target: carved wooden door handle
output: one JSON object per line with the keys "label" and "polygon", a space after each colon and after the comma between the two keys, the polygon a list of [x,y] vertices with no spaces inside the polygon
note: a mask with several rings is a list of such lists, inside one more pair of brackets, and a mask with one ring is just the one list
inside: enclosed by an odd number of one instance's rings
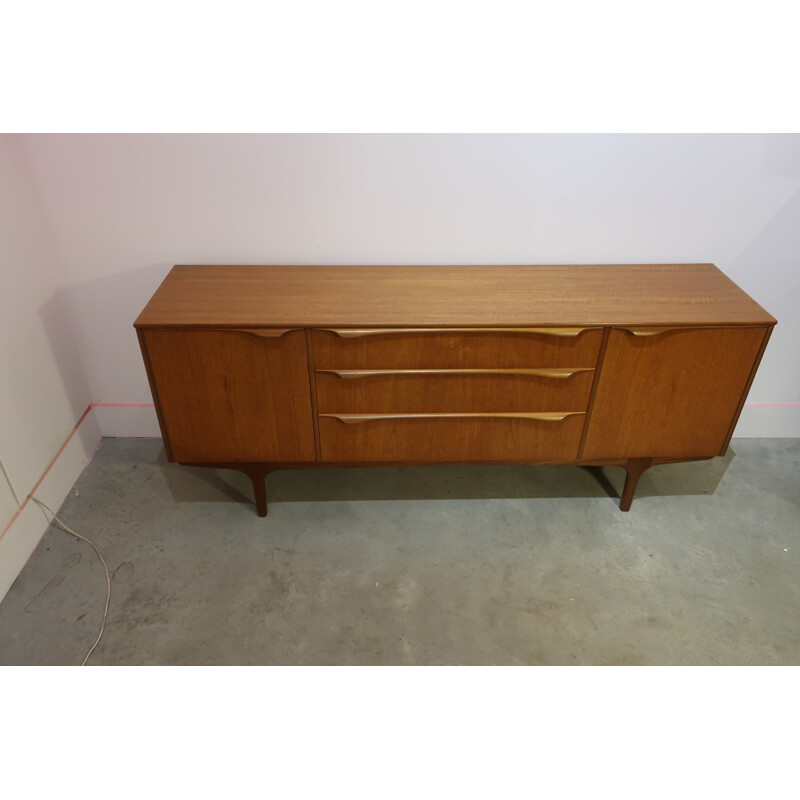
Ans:
{"label": "carved wooden door handle", "polygon": [[512,328],[508,327],[492,327],[474,328],[460,327],[402,328],[367,328],[361,329],[321,328],[317,330],[333,333],[341,338],[356,338],[377,335],[399,334],[442,333],[481,333],[485,332],[498,333],[522,333],[553,336],[558,337],[576,337],[585,331],[602,329],[599,325],[594,327],[541,327],[537,328],[521,327]]}
{"label": "carved wooden door handle", "polygon": [[284,328],[280,329],[274,328],[225,328],[223,329],[215,329],[213,330],[233,331],[231,332],[243,333],[260,338],[280,338],[289,333],[295,331],[302,330],[302,328]]}
{"label": "carved wooden door handle", "polygon": [[507,413],[420,413],[398,414],[337,414],[323,413],[318,415],[321,417],[334,418],[346,424],[350,424],[374,421],[416,419],[460,419],[483,418],[506,418],[532,420],[544,422],[560,422],[568,417],[578,415],[584,416],[585,412],[537,412],[533,413],[521,412],[509,412]]}
{"label": "carved wooden door handle", "polygon": [[516,375],[528,377],[541,377],[559,379],[566,379],[579,372],[593,372],[593,368],[548,368],[526,369],[474,369],[470,368],[460,369],[425,369],[375,370],[350,370],[316,369],[317,373],[333,374],[342,379],[352,379],[381,376],[418,376],[439,375],[445,376],[454,375]]}

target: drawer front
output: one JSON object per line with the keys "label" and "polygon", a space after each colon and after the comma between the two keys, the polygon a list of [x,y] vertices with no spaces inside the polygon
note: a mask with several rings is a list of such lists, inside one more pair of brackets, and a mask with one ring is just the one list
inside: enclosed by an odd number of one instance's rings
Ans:
{"label": "drawer front", "polygon": [[318,411],[326,413],[500,412],[586,411],[594,373],[593,369],[552,369],[459,370],[317,370],[315,375]]}
{"label": "drawer front", "polygon": [[576,459],[583,426],[584,414],[556,415],[549,419],[492,415],[422,415],[417,417],[361,415],[319,416],[319,429],[322,460],[328,462],[389,462],[554,461]]}
{"label": "drawer front", "polygon": [[413,369],[595,367],[602,336],[602,328],[493,328],[467,329],[441,328],[407,329],[314,329],[313,334],[314,365],[319,369],[387,369],[398,368]]}

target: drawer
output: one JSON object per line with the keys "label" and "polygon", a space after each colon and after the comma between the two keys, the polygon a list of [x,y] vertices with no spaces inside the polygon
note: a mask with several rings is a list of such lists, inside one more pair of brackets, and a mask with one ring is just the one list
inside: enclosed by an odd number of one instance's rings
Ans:
{"label": "drawer", "polygon": [[319,415],[319,430],[322,462],[394,462],[555,461],[576,459],[585,415],[581,413],[570,414],[510,415],[491,414],[391,415]]}
{"label": "drawer", "polygon": [[587,408],[594,372],[592,368],[546,369],[383,370],[317,370],[315,374],[318,411],[326,413],[497,412],[583,411]]}
{"label": "drawer", "polygon": [[395,368],[418,369],[575,367],[595,367],[602,337],[602,328],[530,328],[426,328],[314,329],[312,333],[315,366],[319,369],[390,369]]}

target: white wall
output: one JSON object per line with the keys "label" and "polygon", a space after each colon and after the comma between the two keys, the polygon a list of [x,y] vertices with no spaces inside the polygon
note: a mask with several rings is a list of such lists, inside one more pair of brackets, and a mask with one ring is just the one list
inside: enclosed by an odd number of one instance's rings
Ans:
{"label": "white wall", "polygon": [[[47,233],[30,190],[32,182],[16,136],[0,135],[0,320],[0,516],[0,595],[1,599],[47,526],[40,510],[27,505],[10,528],[9,524],[69,437],[89,405],[91,394],[83,373],[62,300],[57,291]],[[63,464],[53,473],[60,475],[57,487],[51,480],[41,486],[46,503],[59,505],[81,469],[63,472]],[[91,448],[91,436],[81,443]]]}
{"label": "white wall", "polygon": [[[796,354],[800,323],[794,307],[800,284],[800,136],[726,135],[31,135],[22,138],[59,267],[59,293],[68,309],[93,400],[100,403],[149,403],[151,399],[131,323],[173,263],[498,263],[713,262],[780,320],[749,398],[749,404],[786,404],[788,408],[749,408],[743,416],[737,435],[800,435],[800,368]],[[157,432],[153,414],[143,423],[141,413],[104,408],[105,433]]]}
{"label": "white wall", "polygon": [[12,492],[10,485],[1,469],[0,470],[0,531],[2,531],[16,512],[18,507],[18,503]]}

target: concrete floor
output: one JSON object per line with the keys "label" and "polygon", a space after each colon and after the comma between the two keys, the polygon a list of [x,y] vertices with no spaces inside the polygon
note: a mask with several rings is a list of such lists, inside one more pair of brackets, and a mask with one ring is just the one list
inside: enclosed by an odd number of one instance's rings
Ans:
{"label": "concrete floor", "polygon": [[[89,664],[523,664],[527,665],[800,664],[800,440],[735,440],[725,459],[652,468],[642,479],[631,512],[622,514],[608,492],[620,492],[624,474],[618,467],[593,472],[575,467],[435,467],[284,471],[268,476],[269,517],[256,517],[248,480],[241,474],[168,465],[159,439],[105,439],[59,512],[66,524],[97,542],[113,573],[111,605],[105,633]],[[0,607],[0,664],[78,664],[96,637],[105,600],[103,569],[88,546],[52,526]]]}

